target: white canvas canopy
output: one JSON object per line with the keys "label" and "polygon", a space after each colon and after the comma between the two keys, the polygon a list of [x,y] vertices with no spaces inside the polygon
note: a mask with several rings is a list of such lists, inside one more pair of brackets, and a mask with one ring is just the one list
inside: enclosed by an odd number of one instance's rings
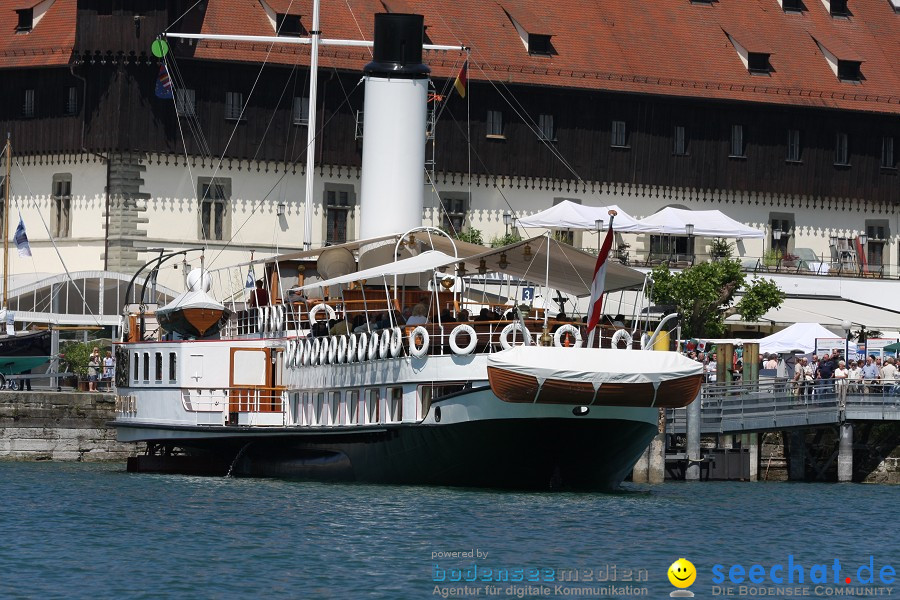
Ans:
{"label": "white canvas canopy", "polygon": [[836,335],[818,323],[796,323],[783,330],[759,340],[759,353],[777,353],[798,351],[805,354],[815,351],[816,338],[832,338]]}
{"label": "white canvas canopy", "polygon": [[319,281],[302,286],[300,290],[309,290],[329,286],[354,282],[363,279],[370,279],[420,273],[433,270],[437,267],[453,263],[458,259],[438,251],[427,251],[418,255],[390,263],[355,272],[339,277]]}
{"label": "white canvas canopy", "polygon": [[726,238],[765,238],[764,232],[747,226],[729,217],[717,210],[696,211],[667,207],[639,221],[641,225],[645,227],[644,231],[650,231],[661,234],[686,235],[686,225],[693,224],[693,235],[701,237]]}
{"label": "white canvas canopy", "polygon": [[616,205],[599,207],[595,206],[585,206],[566,200],[550,208],[527,217],[518,218],[517,224],[523,227],[561,229],[596,230],[596,221],[602,218],[604,229],[608,227],[610,219],[609,210],[617,211],[614,221],[614,229],[618,232],[644,232],[651,231]]}

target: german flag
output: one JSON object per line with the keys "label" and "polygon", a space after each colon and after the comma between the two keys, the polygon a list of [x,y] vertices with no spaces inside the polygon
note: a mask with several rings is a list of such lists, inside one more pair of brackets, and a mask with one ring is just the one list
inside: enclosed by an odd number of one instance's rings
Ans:
{"label": "german flag", "polygon": [[466,96],[468,84],[468,61],[465,61],[460,70],[454,82],[454,87],[461,97],[465,98]]}

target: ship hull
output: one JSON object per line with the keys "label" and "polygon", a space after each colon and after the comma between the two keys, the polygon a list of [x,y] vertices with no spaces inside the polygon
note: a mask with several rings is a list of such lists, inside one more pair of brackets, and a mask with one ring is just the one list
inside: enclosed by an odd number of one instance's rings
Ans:
{"label": "ship hull", "polygon": [[51,352],[51,331],[47,330],[45,331],[19,333],[9,336],[0,336],[0,357],[19,357],[48,356]]}
{"label": "ship hull", "polygon": [[[217,476],[231,472],[234,476],[290,478],[392,484],[416,484],[540,490],[555,489],[606,491],[617,489],[658,430],[649,422],[613,419],[538,418],[485,420],[446,424],[401,424],[353,430],[312,432],[280,431],[252,432],[239,428],[219,432],[219,437],[191,436],[188,431],[159,429],[157,435],[162,445],[176,445],[184,456],[140,456],[129,461],[130,471],[204,473]],[[165,440],[169,434],[179,438]]]}

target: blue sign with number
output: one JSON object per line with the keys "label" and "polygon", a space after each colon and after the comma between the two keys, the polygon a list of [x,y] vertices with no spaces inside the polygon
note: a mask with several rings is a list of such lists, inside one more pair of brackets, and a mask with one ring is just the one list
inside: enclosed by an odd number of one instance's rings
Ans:
{"label": "blue sign with number", "polygon": [[535,294],[534,287],[526,287],[522,289],[522,301],[530,301],[534,300]]}

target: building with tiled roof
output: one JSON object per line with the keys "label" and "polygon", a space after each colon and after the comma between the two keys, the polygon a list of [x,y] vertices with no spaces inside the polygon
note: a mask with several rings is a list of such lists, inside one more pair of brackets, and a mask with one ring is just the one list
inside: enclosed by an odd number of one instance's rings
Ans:
{"label": "building with tiled roof", "polygon": [[[480,228],[487,238],[504,234],[503,213],[530,214],[565,198],[596,205],[617,204],[638,217],[671,205],[720,209],[736,219],[768,230],[767,240],[737,246],[745,260],[807,248],[832,266],[842,247],[854,247],[869,272],[896,277],[900,271],[897,152],[900,139],[900,7],[896,0],[663,0],[648,3],[509,0],[350,0],[324,8],[320,24],[324,39],[371,40],[375,12],[420,12],[425,17],[427,43],[469,47],[468,94],[464,100],[453,91],[452,82],[468,55],[462,51],[434,50],[425,52],[433,76],[436,120],[428,150],[425,222]],[[143,262],[142,248],[207,244],[237,256],[236,245],[267,251],[300,245],[306,201],[303,190],[309,83],[309,46],[258,42],[169,40],[167,63],[176,98],[156,97],[161,61],[150,53],[150,44],[163,32],[275,36],[306,36],[312,27],[310,1],[272,0],[147,1],[132,10],[110,0],[0,1],[0,70],[13,91],[0,97],[0,122],[11,134],[30,191],[15,190],[34,200],[34,221],[42,209],[74,259],[127,271]],[[314,245],[354,238],[357,232],[363,89],[358,85],[362,68],[371,58],[368,48],[325,45],[320,52],[317,180],[314,198]],[[662,248],[703,256],[709,240],[655,240],[648,236],[622,236],[620,242],[641,259]],[[52,262],[48,235],[33,227],[37,253]],[[575,232],[572,242],[591,247],[597,235]],[[197,199],[212,188],[221,196],[204,208]],[[272,240],[272,223],[277,221],[281,239]]]}

